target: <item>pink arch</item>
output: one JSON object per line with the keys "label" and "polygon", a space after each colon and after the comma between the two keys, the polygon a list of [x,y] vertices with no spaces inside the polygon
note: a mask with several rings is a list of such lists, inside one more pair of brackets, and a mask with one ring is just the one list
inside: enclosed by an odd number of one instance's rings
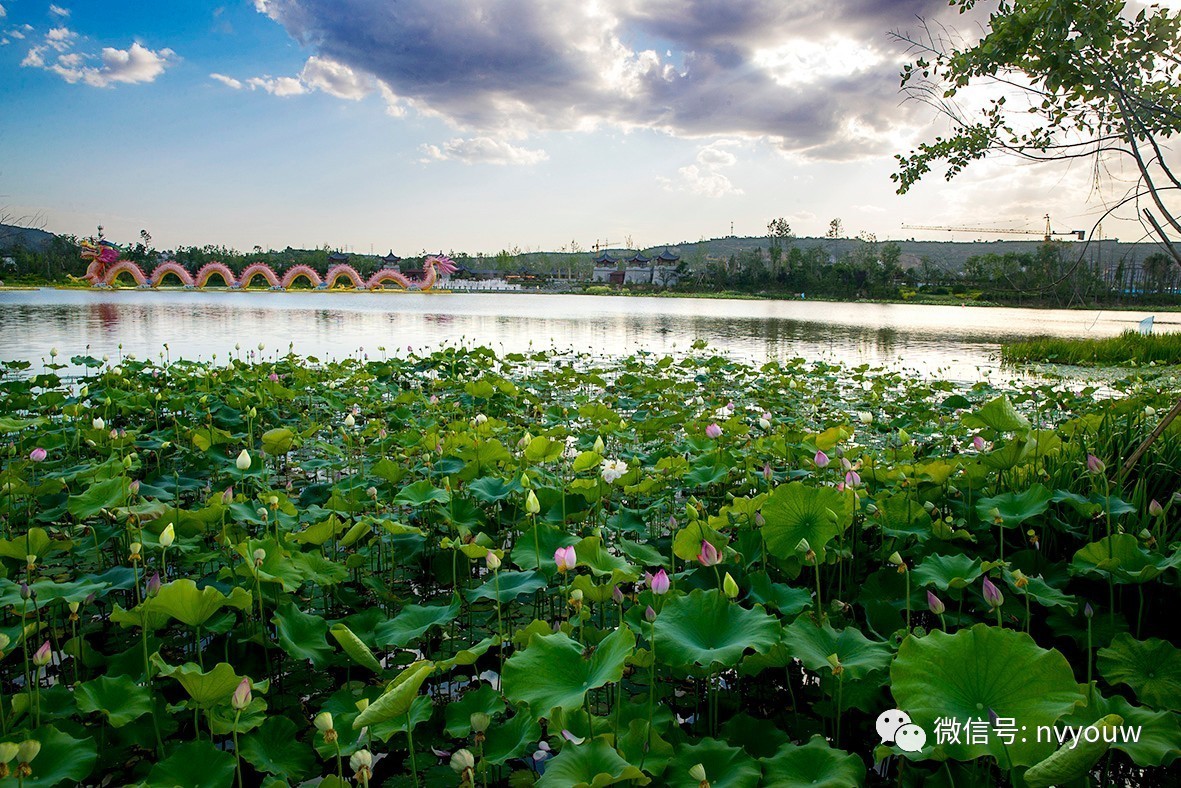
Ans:
{"label": "pink arch", "polygon": [[412,282],[399,271],[392,269],[382,269],[373,274],[365,285],[367,289],[375,289],[380,286],[383,282],[390,281],[394,282],[405,289],[410,289]]}
{"label": "pink arch", "polygon": [[261,275],[270,287],[280,287],[280,282],[279,278],[269,266],[263,263],[253,263],[244,270],[238,280],[238,287],[245,288],[249,286],[254,277]]}
{"label": "pink arch", "polygon": [[315,270],[309,266],[301,264],[293,267],[286,272],[281,282],[281,287],[288,289],[293,285],[296,280],[302,276],[307,278],[314,287],[320,287],[323,283],[323,281]]}
{"label": "pink arch", "polygon": [[187,270],[182,266],[174,261],[167,261],[154,269],[151,275],[150,282],[153,287],[159,287],[165,276],[170,273],[175,275],[185,287],[192,287],[194,284],[194,280]]}
{"label": "pink arch", "polygon": [[235,282],[235,278],[231,269],[223,263],[217,262],[210,262],[200,268],[194,277],[195,286],[203,288],[207,286],[212,275],[220,275],[226,287],[233,286]]}
{"label": "pink arch", "polygon": [[141,286],[147,283],[147,279],[143,272],[138,265],[131,261],[123,260],[115,263],[108,271],[104,279],[104,284],[110,286],[114,286],[121,273],[129,273],[137,284]]}
{"label": "pink arch", "polygon": [[338,264],[330,268],[327,272],[324,280],[330,288],[335,286],[337,280],[341,277],[347,278],[352,284],[354,288],[360,289],[364,287],[364,282],[356,270],[348,264]]}

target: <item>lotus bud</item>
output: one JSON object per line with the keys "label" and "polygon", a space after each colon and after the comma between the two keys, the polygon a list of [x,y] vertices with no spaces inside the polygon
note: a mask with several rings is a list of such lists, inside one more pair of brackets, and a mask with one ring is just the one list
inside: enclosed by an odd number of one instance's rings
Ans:
{"label": "lotus bud", "polygon": [[29,600],[33,593],[27,583],[23,582],[20,585],[20,595],[23,600]]}
{"label": "lotus bud", "polygon": [[244,677],[239,684],[232,695],[231,702],[232,707],[238,711],[244,710],[250,703],[252,698],[250,678]]}
{"label": "lotus bud", "polygon": [[105,424],[104,420],[100,417],[95,417],[92,421],[92,427],[95,429],[100,431],[105,429]]}
{"label": "lotus bud", "polygon": [[132,542],[129,547],[130,551],[128,559],[130,563],[136,563],[142,560],[141,549],[142,551],[142,544],[138,542]]}
{"label": "lotus bud", "polygon": [[[247,415],[252,419],[257,418],[257,411],[255,407],[251,407]],[[277,376],[273,379],[277,380]]]}
{"label": "lotus bud", "polygon": [[849,487],[855,487],[861,484],[861,479],[856,470],[849,470],[845,476],[845,484]]}
{"label": "lotus bud", "polygon": [[803,554],[807,554],[813,552],[810,544],[806,538],[801,538],[795,547],[795,552]]}
{"label": "lotus bud", "polygon": [[160,576],[158,572],[154,572],[149,580],[146,588],[148,597],[155,597],[158,593],[162,585]]}
{"label": "lotus bud", "polygon": [[597,436],[592,449],[595,453],[602,455],[605,451],[605,445],[601,436]]}
{"label": "lotus bud", "polygon": [[355,426],[356,422],[354,415],[350,412],[345,418],[343,423],[346,428],[351,428]]}
{"label": "lotus bud", "polygon": [[650,623],[654,622],[657,614],[651,605],[647,606],[644,614],[645,620]]}
{"label": "lotus bud", "polygon": [[889,563],[895,566],[903,566],[904,562],[899,552],[895,551],[888,558]]}
{"label": "lotus bud", "polygon": [[670,588],[670,579],[665,570],[661,568],[654,574],[648,574],[646,575],[649,586],[652,592],[658,596],[666,594]]}
{"label": "lotus bud", "polygon": [[488,569],[494,572],[500,568],[502,564],[502,560],[494,551],[489,551],[485,557],[485,562]]}
{"label": "lotus bud", "polygon": [[47,452],[44,448],[36,447],[29,453],[29,460],[35,463],[41,463],[47,458]]}
{"label": "lotus bud", "polygon": [[535,515],[539,513],[541,508],[538,498],[533,490],[529,490],[526,497],[525,508],[528,514]]}
{"label": "lotus bud", "polygon": [[557,566],[557,570],[564,573],[575,568],[577,563],[577,556],[574,548],[570,546],[571,547],[559,548],[555,551],[554,559]]}
{"label": "lotus bud", "polygon": [[237,458],[235,464],[239,471],[246,471],[251,467],[252,461],[251,457],[246,449],[243,449]]}
{"label": "lotus bud", "polygon": [[984,576],[982,585],[983,595],[991,608],[995,609],[1002,605],[1004,600],[1003,595],[997,587],[991,582],[987,576]]}
{"label": "lotus bud", "polygon": [[450,761],[451,768],[458,774],[464,774],[475,768],[475,760],[473,755],[468,749],[461,749],[452,754]]}
{"label": "lotus bud", "polygon": [[1013,581],[1015,586],[1020,589],[1023,589],[1027,587],[1029,583],[1029,578],[1019,569],[1017,569],[1012,572]]}
{"label": "lotus bud", "polygon": [[814,464],[819,468],[825,468],[828,466],[830,461],[828,456],[822,451],[818,450],[814,456]]}
{"label": "lotus bud", "polygon": [[705,432],[706,436],[711,439],[717,439],[722,435],[723,431],[719,425],[715,423],[712,423],[706,427]]}
{"label": "lotus bud", "polygon": [[1088,454],[1086,462],[1086,466],[1089,473],[1097,475],[1104,473],[1106,467],[1102,460],[1100,460],[1095,454]]}
{"label": "lotus bud", "polygon": [[1161,516],[1164,510],[1160,503],[1154,498],[1150,503],[1148,509],[1150,516],[1157,517]]}
{"label": "lotus bud", "polygon": [[696,522],[699,516],[697,509],[692,503],[686,503],[685,512],[688,522]]}
{"label": "lotus bud", "polygon": [[927,595],[928,606],[933,615],[941,616],[944,613],[946,608],[945,605],[932,591],[928,590]]}
{"label": "lotus bud", "polygon": [[717,549],[708,541],[703,540],[697,559],[703,566],[708,567],[715,566],[723,561]]}
{"label": "lotus bud", "polygon": [[624,596],[622,590],[618,585],[614,585],[612,591],[612,601],[617,605],[621,605],[624,600]]}
{"label": "lotus bud", "polygon": [[52,652],[50,643],[47,639],[37,650],[33,656],[33,663],[38,667],[43,667],[49,664],[52,660]]}
{"label": "lotus bud", "polygon": [[733,577],[727,572],[725,575],[723,582],[723,589],[726,596],[731,599],[736,599],[739,594],[739,588]]}
{"label": "lotus bud", "polygon": [[173,523],[169,523],[164,529],[161,534],[159,540],[161,547],[165,549],[173,544],[175,540],[175,531]]}
{"label": "lotus bud", "polygon": [[1089,602],[1087,602],[1084,607],[1083,611],[1084,617],[1088,620],[1092,619],[1094,614],[1093,608]]}

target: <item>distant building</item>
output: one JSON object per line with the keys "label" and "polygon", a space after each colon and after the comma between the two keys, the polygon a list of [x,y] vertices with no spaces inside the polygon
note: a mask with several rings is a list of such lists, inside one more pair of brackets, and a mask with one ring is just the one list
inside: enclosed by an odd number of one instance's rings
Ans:
{"label": "distant building", "polygon": [[388,254],[380,258],[380,260],[384,267],[390,269],[400,271],[400,264],[402,258],[394,254],[391,250]]}
{"label": "distant building", "polygon": [[681,257],[666,248],[656,257],[649,257],[638,251],[630,258],[625,261],[625,266],[621,268],[619,259],[602,251],[594,260],[593,281],[614,284],[640,284],[667,287],[676,285],[679,280],[677,269]]}
{"label": "distant building", "polygon": [[328,261],[330,265],[334,265],[346,263],[350,259],[349,255],[339,252],[334,252],[328,255]]}
{"label": "distant building", "polygon": [[612,282],[613,275],[617,273],[620,260],[603,251],[593,260],[594,266],[592,280],[596,282],[617,283],[622,283],[622,278],[617,282]]}

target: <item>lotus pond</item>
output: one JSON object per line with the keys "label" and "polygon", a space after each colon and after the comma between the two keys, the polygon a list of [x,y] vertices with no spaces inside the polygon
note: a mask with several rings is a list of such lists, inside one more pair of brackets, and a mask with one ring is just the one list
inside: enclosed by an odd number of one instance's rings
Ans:
{"label": "lotus pond", "polygon": [[[1169,427],[1127,471],[1123,463],[1174,403],[1177,382],[1163,377],[1107,383],[1115,397],[1046,383],[999,390],[802,361],[750,365],[698,348],[680,357],[641,354],[608,360],[550,352],[527,355],[455,347],[389,359],[328,361],[262,352],[218,364],[73,357],[67,365],[6,362],[0,375],[0,762],[9,784],[529,786],[987,785],[1172,785],[1181,777],[1178,518],[1174,492],[1181,489],[1181,431]],[[911,725],[889,727],[891,708],[904,711]]]}

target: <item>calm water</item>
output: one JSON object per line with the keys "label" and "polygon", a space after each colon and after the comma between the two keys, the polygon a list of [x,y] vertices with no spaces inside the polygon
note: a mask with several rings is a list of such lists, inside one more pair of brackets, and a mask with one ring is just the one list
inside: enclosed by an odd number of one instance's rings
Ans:
{"label": "calm water", "polygon": [[[698,338],[740,357],[756,361],[797,357],[891,366],[970,381],[997,369],[1000,342],[1026,336],[1104,337],[1133,327],[1149,313],[857,304],[802,301],[758,301],[515,294],[323,293],[148,291],[44,291],[0,291],[0,360],[41,359],[55,346],[66,356],[86,351],[95,356],[133,353],[140,358],[157,355],[168,342],[171,358],[224,358],[239,342],[244,350],[264,343],[268,353],[294,345],[295,352],[327,359],[365,352],[372,357],[457,343],[484,344],[505,351],[553,348],[611,355],[646,350],[657,353],[678,352]],[[1157,315],[1157,331],[1177,330],[1181,314]]]}

